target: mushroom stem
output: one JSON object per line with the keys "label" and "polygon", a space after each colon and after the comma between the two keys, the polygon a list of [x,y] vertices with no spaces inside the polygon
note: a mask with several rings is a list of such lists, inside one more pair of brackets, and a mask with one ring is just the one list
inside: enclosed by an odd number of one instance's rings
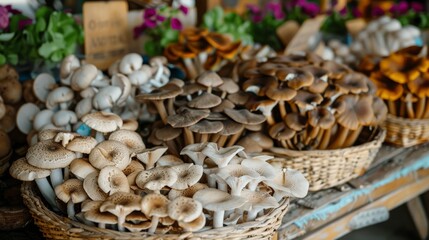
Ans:
{"label": "mushroom stem", "polygon": [[359,126],[356,130],[351,131],[351,132],[348,136],[343,146],[344,147],[348,147],[353,145],[359,136],[364,126],[360,125]]}
{"label": "mushroom stem", "polygon": [[429,118],[429,98],[427,97],[424,99],[426,100],[426,104],[424,113],[422,117],[424,119]]}
{"label": "mushroom stem", "polygon": [[327,147],[330,149],[335,149],[343,147],[343,143],[344,144],[346,139],[349,132],[349,129],[342,126],[339,126],[339,128],[337,132],[335,140]]}
{"label": "mushroom stem", "polygon": [[210,140],[212,142],[218,142],[219,138],[220,140],[221,135],[219,133],[212,135],[212,136]]}
{"label": "mushroom stem", "polygon": [[188,58],[184,58],[183,61],[187,70],[187,71],[189,75],[189,79],[195,79],[196,75],[197,77],[197,72],[193,63],[192,64],[192,59]]}
{"label": "mushroom stem", "polygon": [[255,217],[256,219],[258,213],[260,212],[256,210],[259,210],[257,209],[253,209],[247,212],[247,222],[255,220]]}
{"label": "mushroom stem", "polygon": [[[125,216],[126,218],[125,214],[120,214],[119,213],[118,220],[118,229],[120,232],[124,232],[125,230],[124,226],[123,225],[125,222]],[[122,211],[120,212],[122,213]]]}
{"label": "mushroom stem", "polygon": [[207,176],[207,183],[210,188],[216,188],[216,181],[215,177],[211,176],[213,175],[211,174]]}
{"label": "mushroom stem", "polygon": [[105,223],[98,223],[98,228],[106,229],[104,228],[106,227]]}
{"label": "mushroom stem", "polygon": [[155,233],[157,226],[158,226],[159,218],[158,216],[152,216],[151,226],[150,227],[148,231],[148,233]]}
{"label": "mushroom stem", "polygon": [[213,227],[215,228],[219,228],[223,227],[224,215],[225,211],[215,211],[213,215]]}
{"label": "mushroom stem", "polygon": [[178,149],[174,141],[175,140],[168,140],[170,141],[165,141],[165,143],[171,153],[176,156],[180,156],[178,150]]}
{"label": "mushroom stem", "polygon": [[289,104],[291,108],[292,112],[299,112],[297,107],[294,103],[290,102],[289,103]]}
{"label": "mushroom stem", "polygon": [[400,108],[399,116],[405,118],[406,116],[405,117],[406,106],[404,105],[407,105],[403,102],[401,101],[399,102]]}
{"label": "mushroom stem", "polygon": [[70,173],[69,166],[66,166],[64,169],[64,180],[68,180],[70,177]]}
{"label": "mushroom stem", "polygon": [[72,200],[70,199],[67,203],[67,210],[68,218],[73,219],[75,219],[75,213],[74,204]]}
{"label": "mushroom stem", "polygon": [[230,138],[226,146],[229,147],[233,146],[237,141],[240,137],[244,130],[244,128],[238,132],[230,137]]}
{"label": "mushroom stem", "polygon": [[331,137],[330,138],[331,134],[331,128],[329,128],[323,131],[323,137],[321,139],[320,143],[318,147],[318,149],[322,150],[326,149],[329,144]]}
{"label": "mushroom stem", "polygon": [[415,117],[413,106],[413,104],[410,100],[406,100],[406,104],[407,116],[409,118],[414,119]]}
{"label": "mushroom stem", "polygon": [[55,200],[56,196],[54,191],[48,181],[47,178],[38,178],[40,179],[35,179],[36,184],[38,187],[41,193],[44,198],[55,211],[56,211],[60,210],[58,208]]}
{"label": "mushroom stem", "polygon": [[417,101],[416,112],[415,117],[419,119],[421,119],[422,118],[425,111],[426,105],[426,99],[424,96],[423,98],[419,98],[418,103]]}
{"label": "mushroom stem", "polygon": [[388,107],[389,111],[392,115],[397,116],[396,106],[395,101],[390,100],[386,101],[388,102]]}
{"label": "mushroom stem", "polygon": [[[309,129],[306,133],[306,136],[304,138],[304,143],[307,147],[310,144],[311,140],[315,139],[318,135],[320,128],[318,127],[312,127],[310,131]],[[310,133],[307,133],[308,132]]]}
{"label": "mushroom stem", "polygon": [[203,143],[208,141],[208,139],[209,135],[206,133],[204,133],[200,135],[200,141],[199,142]]}
{"label": "mushroom stem", "polygon": [[194,137],[192,131],[188,129],[190,128],[186,127],[184,128],[185,136],[185,145],[195,144],[194,143]]}
{"label": "mushroom stem", "polygon": [[50,178],[53,189],[54,188],[58,185],[62,184],[63,180],[63,178],[62,169],[58,168],[60,169],[54,169],[51,171]]}
{"label": "mushroom stem", "polygon": [[228,135],[221,135],[219,139],[218,140],[218,145],[219,147],[223,147],[225,144],[228,138]]}
{"label": "mushroom stem", "polygon": [[167,117],[168,117],[165,107],[163,103],[163,100],[154,100],[151,102],[153,102],[157,109],[159,116],[160,114],[161,119],[166,126],[167,124]]}
{"label": "mushroom stem", "polygon": [[60,110],[67,110],[68,108],[68,103],[67,102],[63,102],[59,104],[60,108]]}
{"label": "mushroom stem", "polygon": [[174,98],[171,98],[167,100],[167,107],[168,115],[170,116],[175,114],[174,103]]}
{"label": "mushroom stem", "polygon": [[[279,109],[282,120],[283,119],[286,117],[286,113],[285,102],[283,101],[279,101]],[[271,123],[270,125],[272,125]],[[268,119],[267,120],[268,122]]]}
{"label": "mushroom stem", "polygon": [[95,136],[95,140],[96,139],[98,143],[103,142],[105,140],[104,135],[103,133],[97,131]]}
{"label": "mushroom stem", "polygon": [[275,123],[275,121],[270,111],[270,115],[265,115],[267,122],[270,126],[274,125]]}

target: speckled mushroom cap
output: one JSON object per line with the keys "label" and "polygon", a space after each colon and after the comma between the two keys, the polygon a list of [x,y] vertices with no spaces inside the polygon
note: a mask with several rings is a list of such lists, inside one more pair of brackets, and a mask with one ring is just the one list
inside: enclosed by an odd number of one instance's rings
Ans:
{"label": "speckled mushroom cap", "polygon": [[123,122],[121,118],[117,115],[112,113],[104,112],[93,112],[95,113],[90,113],[82,117],[82,121],[91,128],[99,132],[106,133],[115,131],[120,128],[122,127]]}
{"label": "speckled mushroom cap", "polygon": [[45,140],[47,141],[42,141],[37,143],[29,148],[26,156],[28,163],[32,165],[40,168],[49,169],[54,169],[67,167],[76,157],[75,153],[64,148],[61,144],[54,142],[50,140]]}
{"label": "speckled mushroom cap", "polygon": [[141,209],[143,213],[147,216],[151,217],[152,216],[164,217],[168,216],[168,205],[169,201],[164,195],[152,193],[143,197],[143,199],[141,203]]}
{"label": "speckled mushroom cap", "polygon": [[142,102],[146,100],[162,100],[176,97],[177,96],[183,92],[182,88],[181,88],[175,84],[166,84],[166,85],[160,88],[156,89],[150,93],[146,93],[136,96],[136,100]]}
{"label": "speckled mushroom cap", "polygon": [[61,184],[55,187],[55,192],[58,198],[62,201],[66,203],[70,201],[70,200],[74,203],[78,203],[82,202],[88,198],[87,194],[83,188],[83,182],[77,179],[68,179]]}
{"label": "speckled mushroom cap", "polygon": [[35,167],[27,163],[27,160],[24,158],[20,158],[12,163],[11,168],[10,166],[9,172],[11,176],[22,181],[32,181],[39,178],[44,178],[50,175],[51,171],[47,169],[43,169]]}
{"label": "speckled mushroom cap", "polygon": [[83,187],[89,198],[95,201],[101,201],[107,198],[108,194],[101,190],[98,184],[98,179],[99,173],[98,171],[94,171],[86,176],[83,182]]}
{"label": "speckled mushroom cap", "polygon": [[137,132],[123,129],[120,129],[110,134],[109,139],[109,140],[113,140],[121,142],[125,144],[132,151],[139,149],[144,149],[145,145],[142,139],[142,138]]}
{"label": "speckled mushroom cap", "polygon": [[120,142],[112,140],[108,140],[100,143],[90,152],[89,157],[89,161],[95,168],[101,169],[107,166],[115,166],[122,170],[129,164],[131,160],[130,155],[130,151],[128,147],[124,144]]}
{"label": "speckled mushroom cap", "polygon": [[98,178],[98,185],[105,193],[109,193],[109,195],[111,195],[118,192],[122,192],[126,193],[130,191],[130,187],[126,175],[118,168],[114,166],[107,166],[100,170]]}
{"label": "speckled mushroom cap", "polygon": [[89,154],[93,148],[97,145],[97,141],[92,137],[88,136],[78,136],[80,137],[76,137],[71,141],[67,144],[66,149],[70,150],[71,151],[78,152],[86,154]]}
{"label": "speckled mushroom cap", "polygon": [[201,203],[191,198],[185,197],[178,197],[170,202],[168,206],[168,213],[169,217],[175,220],[180,221],[189,222],[193,221],[199,217],[202,212],[202,207]]}
{"label": "speckled mushroom cap", "polygon": [[197,183],[201,178],[203,174],[203,167],[199,165],[189,164],[181,164],[176,166],[172,167],[173,169],[177,174],[177,179],[175,183],[171,185],[171,188],[175,189],[179,189],[183,190]]}

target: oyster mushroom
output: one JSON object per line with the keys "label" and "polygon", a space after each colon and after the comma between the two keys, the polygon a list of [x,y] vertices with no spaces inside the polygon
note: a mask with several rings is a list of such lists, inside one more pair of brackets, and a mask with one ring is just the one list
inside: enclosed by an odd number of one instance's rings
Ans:
{"label": "oyster mushroom", "polygon": [[117,192],[110,196],[101,204],[100,209],[101,212],[109,212],[116,216],[118,220],[118,227],[119,231],[124,231],[124,227],[125,219],[127,215],[134,211],[140,211],[142,208],[141,204],[142,200],[142,197],[131,193]]}

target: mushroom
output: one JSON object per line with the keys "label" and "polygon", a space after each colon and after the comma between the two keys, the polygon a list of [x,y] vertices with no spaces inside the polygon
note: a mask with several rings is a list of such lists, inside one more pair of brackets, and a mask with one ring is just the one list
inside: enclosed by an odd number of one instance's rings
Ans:
{"label": "mushroom", "polygon": [[203,119],[209,116],[210,112],[207,110],[201,110],[191,109],[184,107],[179,109],[178,109],[177,113],[168,117],[167,120],[168,124],[175,128],[184,128],[185,145],[193,144],[194,142],[194,138],[192,133],[189,128],[189,127]]}
{"label": "mushroom", "polygon": [[87,159],[81,158],[77,158],[73,160],[70,165],[70,171],[80,180],[82,180],[86,178],[86,176],[93,172],[97,171],[88,161]]}
{"label": "mushroom", "polygon": [[157,166],[175,166],[183,164],[184,162],[179,158],[174,155],[163,155],[157,162]]}
{"label": "mushroom", "polygon": [[93,82],[97,79],[99,73],[97,67],[91,64],[83,64],[83,65],[74,70],[70,81],[70,87],[75,91],[81,91],[90,87]]}
{"label": "mushroom", "polygon": [[67,87],[62,86],[62,87],[55,88],[55,89],[50,92],[49,93],[46,99],[46,107],[49,109],[55,109],[59,107],[62,111],[68,109],[69,105],[74,98],[74,94],[73,90]]}
{"label": "mushroom", "polygon": [[201,74],[200,74],[196,80],[196,82],[206,87],[207,87],[207,93],[211,93],[213,87],[217,87],[223,84],[224,82],[220,76],[214,72],[212,71],[207,71]]}
{"label": "mushroom", "polygon": [[171,200],[175,199],[179,197],[183,197],[192,198],[195,193],[202,189],[208,188],[209,187],[205,184],[199,183],[195,183],[195,184],[185,189],[181,190],[175,189],[171,189],[168,194],[168,198]]}
{"label": "mushroom", "polygon": [[130,81],[125,75],[117,73],[118,74],[114,74],[111,79],[112,85],[115,86],[119,87],[121,91],[121,95],[116,101],[117,105],[120,106],[121,106],[126,103],[127,98],[130,96],[132,87]]}
{"label": "mushroom", "polygon": [[144,189],[148,189],[153,191],[158,194],[163,187],[168,186],[170,187],[177,182],[178,176],[176,172],[173,168],[169,167],[157,167],[148,170],[142,171],[137,175],[136,179],[136,183],[139,188]]}
{"label": "mushroom", "polygon": [[98,144],[89,154],[89,161],[92,165],[98,169],[102,169],[107,166],[113,166],[117,167],[121,170],[125,169],[128,164],[129,164],[131,160],[130,156],[130,152],[127,146],[120,142],[112,140],[108,140]]}
{"label": "mushroom", "polygon": [[130,74],[135,71],[141,68],[143,64],[143,59],[139,54],[133,53],[129,53],[123,57],[119,64],[119,71],[124,74]]}
{"label": "mushroom", "polygon": [[167,217],[168,215],[168,208],[169,200],[164,196],[160,194],[156,193],[152,193],[144,196],[142,201],[141,202],[141,209],[144,214],[148,217],[151,217],[151,226],[149,230],[147,231],[150,233],[154,233],[158,226],[159,219],[163,217]]}
{"label": "mushroom", "polygon": [[121,96],[122,93],[120,88],[116,86],[107,86],[102,88],[96,93],[96,94],[93,99],[92,102],[93,107],[101,111],[107,112],[111,112],[111,110],[115,105]]}
{"label": "mushroom", "polygon": [[61,82],[65,85],[70,85],[70,78],[75,70],[80,67],[80,62],[78,58],[74,55],[69,55],[63,59],[60,66],[60,76]]}
{"label": "mushroom", "polygon": [[264,161],[261,160],[257,158],[250,158],[244,159],[241,163],[241,165],[253,170],[257,172],[260,176],[259,178],[254,179],[250,181],[248,185],[248,189],[255,192],[258,185],[261,181],[270,179],[274,179],[276,175],[276,170],[273,166],[265,161],[273,158],[272,156],[268,156],[266,160]]}
{"label": "mushroom", "polygon": [[58,127],[66,130],[69,131],[71,130],[71,125],[77,123],[78,119],[75,113],[75,112],[68,110],[59,110],[61,111],[57,111],[52,117],[52,121],[54,125]]}
{"label": "mushroom", "polygon": [[114,166],[106,166],[100,170],[98,178],[98,184],[99,188],[110,195],[112,195],[118,192],[123,192],[125,193],[130,191],[130,188],[127,177],[122,171],[122,170]]}
{"label": "mushroom", "polygon": [[201,143],[191,144],[186,146],[181,150],[180,155],[185,155],[187,156],[197,165],[203,166],[204,164],[204,160],[206,159],[206,155],[201,151],[207,146],[207,143],[203,143],[205,142]]}
{"label": "mushroom", "polygon": [[272,208],[276,208],[280,205],[279,204],[276,199],[269,194],[264,192],[257,192],[245,189],[244,189],[241,196],[248,200],[247,201],[243,207],[241,207],[247,211],[247,217],[246,221],[254,221],[258,213],[264,209]]}
{"label": "mushroom", "polygon": [[38,106],[32,103],[27,103],[23,105],[22,105],[18,111],[17,116],[17,125],[19,130],[25,134],[27,134],[32,130],[33,126],[33,121],[36,115],[40,110]]}
{"label": "mushroom", "polygon": [[202,207],[201,203],[197,201],[192,198],[184,197],[179,197],[169,202],[168,207],[168,216],[172,219],[182,222],[187,222],[187,223],[191,222],[195,220],[201,215],[202,211]]}
{"label": "mushroom", "polygon": [[123,143],[129,148],[130,152],[134,152],[139,149],[144,149],[145,145],[140,135],[134,131],[133,131],[121,129],[110,134],[109,139],[110,140],[118,141]]}
{"label": "mushroom", "polygon": [[227,166],[220,169],[216,174],[216,175],[225,180],[228,185],[231,189],[231,195],[240,196],[241,192],[244,188],[248,184],[252,181],[260,177],[260,174],[254,170],[245,166],[236,164],[231,164]]}
{"label": "mushroom", "polygon": [[190,232],[194,232],[200,230],[205,226],[206,222],[206,218],[203,212],[194,220],[189,222],[179,221],[178,220],[178,225],[185,231]]}
{"label": "mushroom", "polygon": [[167,126],[155,130],[155,137],[164,143],[168,148],[168,149],[173,155],[178,156],[178,147],[175,142],[174,140],[179,137],[182,133],[182,129],[178,128],[172,128],[171,126],[167,125]]}
{"label": "mushroom", "polygon": [[53,76],[47,73],[42,73],[37,76],[34,81],[33,86],[33,90],[34,94],[37,98],[39,100],[42,102],[46,102],[49,93],[57,87],[56,81],[55,80]]}
{"label": "mushroom", "polygon": [[89,198],[95,201],[102,201],[106,199],[108,195],[108,194],[101,189],[98,184],[99,175],[99,171],[93,171],[87,175],[83,181],[83,187]]}
{"label": "mushroom", "polygon": [[397,111],[397,107],[395,101],[397,100],[403,95],[404,89],[402,85],[393,81],[386,77],[380,72],[375,72],[371,73],[370,77],[377,89],[376,94],[381,98],[387,101],[388,105],[389,112],[393,115],[397,116],[400,113]]}
{"label": "mushroom", "polygon": [[82,157],[82,154],[90,154],[93,148],[97,145],[97,141],[92,137],[88,136],[87,137],[83,136],[74,136],[74,138],[66,145],[66,149],[70,150],[75,152],[78,158]]}
{"label": "mushroom", "polygon": [[244,198],[239,196],[233,196],[226,192],[216,189],[211,188],[207,188],[198,191],[194,194],[193,199],[201,203],[204,209],[214,212],[213,217],[213,228],[219,228],[223,227],[224,215],[225,211],[233,210],[241,207],[248,201]]}
{"label": "mushroom", "polygon": [[167,150],[169,148],[163,147],[155,147],[153,148],[148,149],[144,149],[141,151],[136,153],[138,160],[145,164],[145,168],[148,169],[153,169],[156,163],[160,158]]}
{"label": "mushroom", "polygon": [[104,136],[103,133],[113,132],[122,127],[123,122],[121,118],[115,114],[111,113],[103,112],[93,112],[95,113],[90,113],[82,117],[82,121],[91,128],[97,131],[96,136],[97,141],[100,142],[104,140]]}
{"label": "mushroom", "polygon": [[142,197],[131,193],[121,192],[117,192],[110,196],[101,204],[100,209],[101,212],[109,212],[117,216],[118,222],[118,227],[119,231],[123,232],[125,230],[124,227],[125,220],[127,215],[134,211],[140,211],[142,208],[141,204],[142,200]]}
{"label": "mushroom", "polygon": [[136,160],[132,160],[128,166],[124,169],[121,171],[127,176],[132,173],[137,171],[144,170],[145,170],[144,166],[138,161]]}
{"label": "mushroom", "polygon": [[65,203],[67,203],[67,213],[69,218],[74,219],[75,219],[75,213],[74,204],[82,202],[88,198],[87,194],[83,188],[83,184],[80,180],[76,179],[68,179],[61,184],[56,186],[55,188],[55,192],[58,198]]}
{"label": "mushroom", "polygon": [[197,142],[207,142],[210,134],[214,134],[219,133],[224,127],[221,121],[215,121],[203,120],[189,127],[190,131],[195,133],[196,137],[195,137]]}
{"label": "mushroom", "polygon": [[76,105],[75,110],[76,116],[80,119],[84,116],[88,114],[93,110],[92,99],[90,98],[83,98],[83,99],[79,101]]}
{"label": "mushroom", "polygon": [[9,168],[9,172],[11,176],[19,180],[24,181],[35,181],[41,193],[44,198],[54,210],[58,210],[58,208],[55,199],[55,193],[48,181],[47,178],[51,173],[51,171],[47,169],[42,169],[31,165],[27,162],[25,158],[20,158],[12,163],[11,167]]}
{"label": "mushroom", "polygon": [[309,183],[305,178],[303,174],[298,171],[283,168],[277,175],[273,180],[266,180],[263,182],[273,189],[274,189],[274,193],[273,197],[279,202],[285,196],[289,197],[302,198],[306,196],[308,192]]}
{"label": "mushroom", "polygon": [[104,203],[101,201],[93,201],[92,204],[83,205],[82,207],[82,211],[84,214],[84,218],[92,222],[93,222],[97,223],[99,228],[105,228],[107,223],[108,224],[117,224],[118,222],[118,218],[114,215],[109,212],[101,212],[100,210],[100,206]]}
{"label": "mushroom", "polygon": [[34,118],[32,122],[33,129],[37,130],[35,131],[40,131],[42,128],[48,124],[52,124],[52,118],[55,112],[49,109],[45,109],[40,111],[34,116]]}
{"label": "mushroom", "polygon": [[244,148],[240,146],[235,146],[223,148],[218,149],[218,147],[216,143],[208,143],[204,149],[203,148],[202,153],[208,157],[220,168],[225,168],[236,154],[244,150]]}
{"label": "mushroom", "polygon": [[183,190],[186,189],[195,184],[200,180],[203,174],[203,167],[199,165],[189,164],[182,164],[171,167],[175,172],[176,170],[177,178],[177,179],[175,183],[170,186],[173,189]]}

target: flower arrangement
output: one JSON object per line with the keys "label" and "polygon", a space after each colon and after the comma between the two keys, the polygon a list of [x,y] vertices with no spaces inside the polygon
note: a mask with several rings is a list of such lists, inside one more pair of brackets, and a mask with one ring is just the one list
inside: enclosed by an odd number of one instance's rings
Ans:
{"label": "flower arrangement", "polygon": [[174,8],[166,6],[163,6],[159,8],[149,8],[144,11],[143,16],[143,20],[142,24],[134,28],[134,38],[136,38],[143,34],[143,33],[150,38],[145,42],[144,47],[145,53],[150,56],[161,55],[165,47],[170,44],[178,41],[179,33],[183,28],[182,24],[178,17],[180,13],[187,15],[189,10],[188,8],[181,4],[178,8]]}
{"label": "flower arrangement", "polygon": [[36,12],[34,21],[8,6],[4,6],[0,8],[0,40],[2,43],[0,46],[0,65],[7,63],[15,65],[30,62],[41,62],[56,63],[60,61],[65,57],[75,52],[77,45],[83,43],[83,32],[81,27],[74,20],[71,15],[61,12],[55,11],[47,7],[41,7]]}

